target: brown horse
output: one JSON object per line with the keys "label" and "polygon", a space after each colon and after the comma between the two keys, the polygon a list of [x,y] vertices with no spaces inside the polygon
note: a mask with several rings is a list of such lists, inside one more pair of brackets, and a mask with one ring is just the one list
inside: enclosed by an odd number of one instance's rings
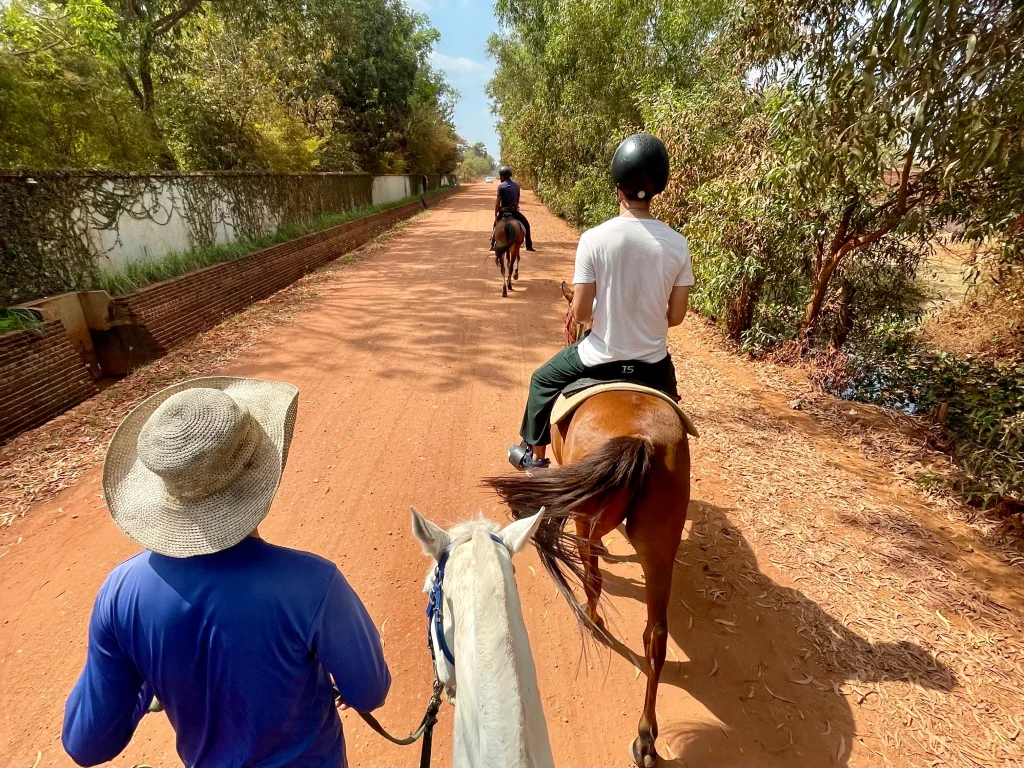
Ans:
{"label": "brown horse", "polygon": [[[645,577],[647,620],[643,638],[647,677],[645,704],[638,726],[638,736],[631,744],[632,760],[643,768],[651,768],[658,758],[655,746],[658,730],[656,715],[657,689],[665,658],[668,632],[667,617],[675,558],[684,528],[690,494],[690,459],[687,432],[673,406],[659,398],[636,392],[614,391],[597,394],[584,402],[566,423],[552,430],[552,449],[560,466],[544,472],[485,480],[508,504],[515,518],[523,518],[546,506],[548,512],[534,539],[542,562],[583,625],[601,639],[607,639],[599,610],[602,582],[597,555],[606,551],[601,539],[625,521],[625,535],[636,552]],[[577,601],[571,585],[581,585],[588,601],[585,608]],[[580,328],[567,322],[568,341],[574,342]],[[563,283],[563,292],[571,302],[572,290]],[[564,530],[569,521],[575,525],[575,535]]]}
{"label": "brown horse", "polygon": [[519,280],[518,268],[520,257],[520,250],[525,240],[525,230],[520,222],[514,218],[502,217],[495,223],[492,234],[495,245],[495,261],[502,276],[502,297],[507,297],[509,291],[513,290],[512,279]]}

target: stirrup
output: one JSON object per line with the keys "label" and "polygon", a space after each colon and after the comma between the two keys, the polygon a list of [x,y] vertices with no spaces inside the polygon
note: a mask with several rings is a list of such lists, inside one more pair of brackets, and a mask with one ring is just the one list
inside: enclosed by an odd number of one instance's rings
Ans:
{"label": "stirrup", "polygon": [[509,460],[519,471],[526,471],[528,475],[534,470],[540,470],[547,469],[550,465],[550,460],[546,458],[542,459],[534,459],[533,454],[532,447],[525,441],[518,446],[514,446],[509,449]]}
{"label": "stirrup", "polygon": [[532,454],[532,447],[526,441],[522,441],[519,445],[510,447],[508,453],[508,458],[513,467],[519,470],[524,470],[526,457]]}

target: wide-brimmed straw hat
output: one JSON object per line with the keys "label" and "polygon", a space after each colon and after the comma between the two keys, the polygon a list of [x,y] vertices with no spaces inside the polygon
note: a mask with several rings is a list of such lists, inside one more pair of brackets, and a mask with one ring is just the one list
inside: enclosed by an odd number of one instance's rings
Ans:
{"label": "wide-brimmed straw hat", "polygon": [[134,409],[118,427],[107,451],[103,469],[103,491],[113,520],[129,538],[157,553],[178,558],[209,554],[229,548],[249,535],[268,514],[285,466],[296,415],[298,389],[292,384],[234,377],[207,377],[182,382],[154,394]]}

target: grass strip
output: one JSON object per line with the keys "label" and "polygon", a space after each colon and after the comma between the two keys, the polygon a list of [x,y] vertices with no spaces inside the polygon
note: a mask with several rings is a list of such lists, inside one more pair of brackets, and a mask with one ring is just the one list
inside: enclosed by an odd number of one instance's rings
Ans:
{"label": "grass strip", "polygon": [[13,331],[24,330],[29,330],[38,328],[42,323],[37,314],[27,309],[11,308],[0,309],[0,335]]}

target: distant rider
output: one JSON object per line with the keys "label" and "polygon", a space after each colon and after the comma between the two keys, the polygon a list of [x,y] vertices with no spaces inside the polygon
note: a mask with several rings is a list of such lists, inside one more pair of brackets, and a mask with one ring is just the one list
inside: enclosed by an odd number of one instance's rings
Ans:
{"label": "distant rider", "polygon": [[[534,251],[532,240],[530,223],[519,209],[521,190],[520,185],[512,180],[512,169],[507,166],[502,166],[499,171],[501,181],[497,189],[497,194],[495,202],[495,224],[504,213],[509,214],[523,225],[525,232],[525,245],[527,251]],[[492,236],[490,250],[494,250],[494,241]]]}
{"label": "distant rider", "polygon": [[669,158],[663,143],[652,135],[636,134],[623,141],[616,151],[610,168],[620,206],[620,215],[582,234],[576,256],[572,313],[577,323],[593,322],[592,331],[580,341],[561,350],[533,374],[521,429],[523,444],[510,448],[509,459],[518,469],[542,469],[551,464],[545,455],[550,439],[550,414],[561,390],[579,379],[628,380],[663,391],[678,399],[674,367],[667,348],[667,328],[679,325],[686,315],[689,291],[694,282],[688,243],[682,235],[649,213],[651,199],[665,189],[669,175]]}

